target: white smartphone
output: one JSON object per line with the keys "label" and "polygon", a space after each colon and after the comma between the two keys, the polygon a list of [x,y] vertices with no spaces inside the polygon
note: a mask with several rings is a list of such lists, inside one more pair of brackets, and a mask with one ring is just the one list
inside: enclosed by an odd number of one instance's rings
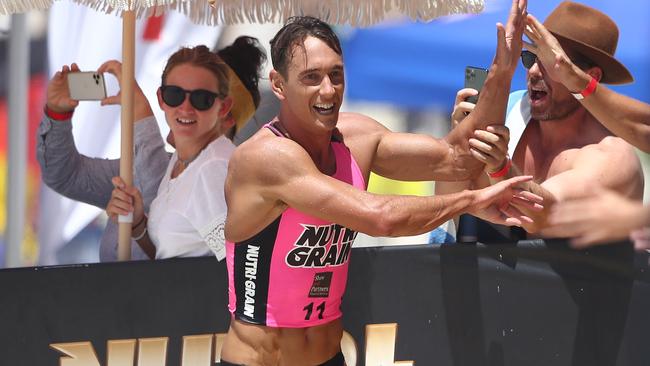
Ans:
{"label": "white smartphone", "polygon": [[95,72],[73,72],[67,74],[70,97],[76,100],[100,100],[106,98],[106,89],[103,74]]}

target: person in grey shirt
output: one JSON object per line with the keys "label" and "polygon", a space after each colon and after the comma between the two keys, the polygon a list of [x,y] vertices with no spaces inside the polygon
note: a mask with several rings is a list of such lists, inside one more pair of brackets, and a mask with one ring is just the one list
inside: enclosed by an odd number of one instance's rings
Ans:
{"label": "person in grey shirt", "polygon": [[[66,109],[71,102],[73,107],[79,102],[69,99],[67,80],[63,77],[64,73],[79,71],[74,63],[69,69],[66,65],[53,78],[47,86],[47,104],[37,132],[37,159],[40,165],[44,183],[58,193],[68,198],[90,204],[103,209],[109,202],[112,190],[111,178],[119,174],[119,160],[87,157],[77,151],[72,133],[71,112],[63,113],[58,112]],[[135,143],[134,166],[135,170],[134,183],[143,194],[146,210],[156,194],[158,186],[169,160],[169,155],[165,150],[159,128],[144,94],[136,84],[134,139]],[[115,261],[117,257],[117,225],[109,221],[100,241],[100,261]],[[99,72],[107,71],[120,78],[121,65],[116,61],[109,61],[100,67]],[[131,249],[131,258],[135,260],[148,258],[139,246],[132,242]],[[116,97],[109,97],[109,104],[115,101]]]}
{"label": "person in grey shirt", "polygon": [[[41,168],[44,184],[66,197],[105,209],[110,199],[113,186],[110,179],[119,175],[119,160],[87,157],[77,151],[74,141],[71,121],[72,113],[78,102],[70,98],[65,73],[79,71],[77,65],[73,64],[57,72],[48,85],[45,112],[37,132],[37,159]],[[164,150],[164,142],[150,106],[144,94],[136,84],[135,92],[134,131],[135,150],[134,155],[134,185],[142,194],[146,213],[157,193],[158,187],[168,165],[170,154]],[[234,103],[231,116],[236,122],[235,130],[227,135],[231,138],[253,115],[260,102],[260,94],[258,89],[259,69],[267,57],[256,38],[241,36],[231,45],[216,52],[232,70],[230,88]],[[117,239],[118,225],[109,220],[100,242],[100,262],[117,261]],[[97,72],[109,72],[121,79],[121,64],[116,61],[108,61],[99,68]],[[131,242],[131,260],[149,259],[137,243]],[[104,100],[101,104],[119,104],[119,96],[112,96]],[[167,139],[173,144],[173,137]]]}

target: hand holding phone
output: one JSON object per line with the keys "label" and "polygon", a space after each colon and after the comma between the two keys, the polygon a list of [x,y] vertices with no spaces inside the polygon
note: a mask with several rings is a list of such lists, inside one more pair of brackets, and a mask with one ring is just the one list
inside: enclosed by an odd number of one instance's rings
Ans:
{"label": "hand holding phone", "polygon": [[476,105],[475,103],[467,102],[468,98],[475,95],[476,91],[468,88],[464,88],[459,90],[456,94],[453,110],[451,116],[451,129],[455,128],[461,121],[473,111]]}
{"label": "hand holding phone", "polygon": [[102,73],[92,72],[73,72],[67,74],[67,78],[70,97],[75,100],[101,100],[107,97],[104,78]]}
{"label": "hand holding phone", "polygon": [[70,98],[67,76],[70,72],[80,72],[78,67],[74,62],[70,65],[63,65],[59,71],[57,71],[47,85],[46,97],[47,97],[46,105],[49,110],[59,113],[69,112],[78,106],[79,102]]}
{"label": "hand holding phone", "polygon": [[479,91],[479,94],[473,96],[467,97],[466,101],[476,104],[481,90],[486,79],[488,74],[488,70],[487,69],[470,66],[467,66],[465,70],[465,79],[464,88],[471,88]]}

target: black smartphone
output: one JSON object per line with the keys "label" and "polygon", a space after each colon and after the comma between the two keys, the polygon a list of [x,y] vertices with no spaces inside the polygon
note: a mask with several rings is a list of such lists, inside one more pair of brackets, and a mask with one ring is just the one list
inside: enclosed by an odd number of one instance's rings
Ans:
{"label": "black smartphone", "polygon": [[[465,75],[464,88],[472,88],[478,90],[480,94],[480,92],[488,74],[488,69],[475,67],[471,66],[467,66],[465,70]],[[478,100],[478,93],[477,95],[468,97],[466,101],[476,104]]]}

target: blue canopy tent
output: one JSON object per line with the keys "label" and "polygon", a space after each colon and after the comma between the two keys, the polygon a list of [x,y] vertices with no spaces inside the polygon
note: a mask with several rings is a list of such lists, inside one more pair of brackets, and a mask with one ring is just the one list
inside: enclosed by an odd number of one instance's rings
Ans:
{"label": "blue canopy tent", "polygon": [[[468,15],[444,17],[429,23],[413,23],[385,24],[363,29],[354,30],[343,42],[346,71],[347,98],[354,101],[370,101],[385,102],[413,109],[425,108],[433,106],[451,107],[457,90],[463,87],[465,66],[489,67],[494,55],[496,46],[496,22],[506,22],[511,0],[486,0],[486,11],[479,15]],[[650,26],[647,22],[647,17],[650,13],[650,2],[643,0],[630,0],[623,2],[603,0],[579,1],[602,10],[616,21],[620,31],[619,42],[616,57],[629,68],[635,79],[634,84],[613,88],[627,95],[650,102],[650,48],[646,45],[650,35]],[[559,4],[560,0],[529,0],[528,11],[542,21]],[[523,67],[519,67],[512,83],[512,90],[525,89],[525,73]]]}

